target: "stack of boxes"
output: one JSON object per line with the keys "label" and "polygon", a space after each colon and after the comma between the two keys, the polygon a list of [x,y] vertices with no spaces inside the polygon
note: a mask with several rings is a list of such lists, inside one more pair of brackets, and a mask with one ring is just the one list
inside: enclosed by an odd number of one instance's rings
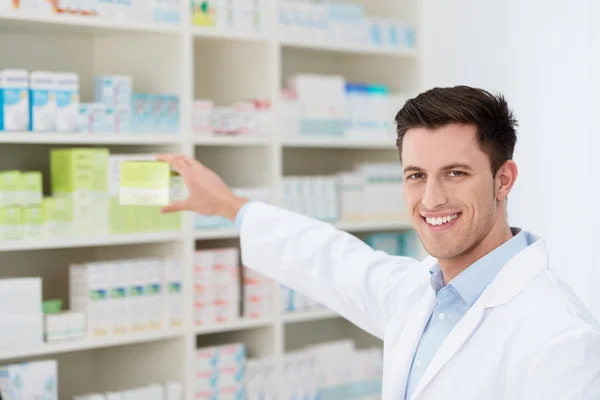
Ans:
{"label": "stack of boxes", "polygon": [[0,10],[4,8],[11,8],[21,10],[25,12],[46,13],[56,13],[68,15],[75,15],[95,17],[101,17],[107,19],[117,19],[130,20],[142,22],[148,22],[172,24],[179,24],[181,19],[181,0],[160,1],[154,2],[123,0],[118,1],[108,0],[71,0],[67,1],[47,0],[0,0]]}
{"label": "stack of boxes", "polygon": [[223,31],[233,31],[259,34],[265,32],[265,25],[268,17],[262,13],[266,8],[266,0],[190,0],[192,13],[192,23],[197,26],[208,27]]}
{"label": "stack of boxes", "polygon": [[333,222],[339,220],[339,204],[338,181],[335,176],[290,176],[282,178],[282,206],[287,209],[314,218],[325,221]]}
{"label": "stack of boxes", "polygon": [[244,385],[245,375],[246,349],[244,343],[236,343],[232,344],[197,349],[195,360],[195,369],[196,375],[195,384],[194,399],[202,400],[225,399],[243,399],[245,394],[245,389]]}
{"label": "stack of boxes", "polygon": [[390,255],[410,257],[418,259],[424,253],[418,237],[414,230],[403,232],[380,232],[369,235],[363,240],[375,250],[383,251]]}
{"label": "stack of boxes", "polygon": [[183,323],[183,301],[181,289],[182,279],[182,271],[179,259],[168,259],[150,258],[107,262],[98,262],[71,266],[69,273],[71,310],[85,314],[88,328],[88,335],[92,337],[101,337],[169,328],[181,327]]}
{"label": "stack of boxes", "polygon": [[72,207],[72,234],[78,236],[103,235],[108,234],[108,190],[107,186],[108,164],[108,149],[92,149],[78,148],[76,149],[53,149],[50,154],[51,182],[51,188],[54,197],[67,199]]}
{"label": "stack of boxes", "polygon": [[23,347],[34,346],[43,343],[44,337],[43,333],[42,286],[41,278],[15,278],[13,279],[4,279],[0,280],[0,346],[5,347]]}
{"label": "stack of boxes", "polygon": [[181,382],[169,382],[163,385],[159,383],[131,389],[127,390],[107,392],[105,393],[95,393],[75,396],[73,400],[182,400],[183,398]]}
{"label": "stack of boxes", "polygon": [[16,239],[21,238],[32,238],[39,237],[42,233],[42,176],[40,172],[34,171],[0,171],[0,240]]}
{"label": "stack of boxes", "polygon": [[242,267],[243,277],[243,317],[249,319],[265,319],[270,318],[273,314],[273,282],[262,275],[248,268]]}
{"label": "stack of boxes", "polygon": [[[131,118],[132,82],[131,78],[127,76],[98,76],[95,80],[95,103],[82,105],[81,112],[81,119],[91,118],[92,122],[89,133],[100,133],[107,132],[122,133],[131,131]],[[82,124],[80,129],[83,133],[86,125]]]}
{"label": "stack of boxes", "polygon": [[76,73],[60,73],[44,71],[9,70],[2,70],[0,74],[0,131],[22,132],[27,131],[48,133],[53,132],[76,132],[79,106],[79,79]]}
{"label": "stack of boxes", "polygon": [[408,24],[398,20],[387,18],[377,18],[365,16],[362,5],[339,2],[321,2],[293,0],[280,2],[279,11],[279,23],[282,34],[290,39],[301,40],[322,40],[363,45],[383,46],[391,48],[404,49],[410,49],[415,47],[415,41],[414,28]]}
{"label": "stack of boxes", "polygon": [[275,360],[271,357],[265,357],[267,358],[253,359],[246,360],[245,375],[245,385],[246,389],[245,398],[247,400],[259,400],[276,399],[277,397],[278,389],[276,377],[276,367]]}
{"label": "stack of boxes", "polygon": [[272,115],[271,110],[271,103],[267,100],[257,100],[237,102],[230,106],[220,107],[216,107],[212,100],[196,100],[192,106],[192,131],[196,134],[206,135],[211,134],[237,136],[251,135],[256,136],[265,136],[271,133],[272,129],[271,122]]}
{"label": "stack of boxes", "polygon": [[197,326],[210,326],[216,324],[234,321],[240,318],[240,288],[239,253],[237,248],[221,248],[223,249],[197,250],[194,257],[194,321]]}
{"label": "stack of boxes", "polygon": [[4,366],[0,368],[0,398],[7,400],[35,399],[52,400],[58,400],[58,381],[57,372],[58,368],[56,360],[45,360]]}

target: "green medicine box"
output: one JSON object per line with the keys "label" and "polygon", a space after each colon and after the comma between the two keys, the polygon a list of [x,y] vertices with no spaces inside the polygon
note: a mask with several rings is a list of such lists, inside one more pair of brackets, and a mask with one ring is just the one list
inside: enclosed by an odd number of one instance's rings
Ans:
{"label": "green medicine box", "polygon": [[0,240],[18,239],[21,238],[21,209],[18,207],[12,206],[14,207],[0,207]]}
{"label": "green medicine box", "polygon": [[18,194],[20,182],[20,171],[0,171],[0,207],[6,207],[11,206],[18,205]]}
{"label": "green medicine box", "polygon": [[42,200],[43,195],[42,172],[31,171],[29,172],[21,172],[19,177],[18,198],[18,202],[22,207],[39,206]]}
{"label": "green medicine box", "polygon": [[170,200],[170,189],[171,171],[169,163],[158,161],[126,161],[121,163],[120,172],[119,202],[121,205],[154,206],[163,206],[169,204]]}
{"label": "green medicine box", "polygon": [[74,215],[73,200],[68,197],[47,197],[42,200],[42,224],[43,234],[50,237],[70,235],[73,229]]}
{"label": "green medicine box", "polygon": [[109,149],[97,149],[77,148],[75,149],[52,149],[50,158],[51,180],[51,187],[53,195],[67,195],[82,192],[107,193],[108,189],[107,175],[108,171],[108,163]]}
{"label": "green medicine box", "polygon": [[21,208],[22,236],[24,238],[33,238],[41,236],[42,225],[43,223],[42,206],[33,206],[31,207]]}

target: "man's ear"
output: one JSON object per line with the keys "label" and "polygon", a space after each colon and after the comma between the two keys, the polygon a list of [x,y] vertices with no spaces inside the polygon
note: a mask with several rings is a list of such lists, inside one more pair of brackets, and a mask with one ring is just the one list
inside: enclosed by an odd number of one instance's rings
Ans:
{"label": "man's ear", "polygon": [[499,169],[496,174],[495,185],[496,185],[495,189],[496,199],[499,201],[506,200],[516,181],[518,174],[518,169],[516,163],[512,160],[507,160]]}

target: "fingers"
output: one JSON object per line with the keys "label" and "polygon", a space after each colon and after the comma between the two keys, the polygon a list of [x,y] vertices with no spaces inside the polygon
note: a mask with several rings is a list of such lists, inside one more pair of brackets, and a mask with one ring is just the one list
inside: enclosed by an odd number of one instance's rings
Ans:
{"label": "fingers", "polygon": [[185,200],[181,200],[183,201],[177,201],[170,204],[161,208],[161,212],[162,214],[175,212],[188,211],[192,211],[190,207],[189,202]]}
{"label": "fingers", "polygon": [[192,159],[180,154],[160,154],[156,156],[157,160],[167,162],[172,165],[175,170],[180,174],[183,172],[179,169],[185,169],[184,163],[190,170],[203,171],[207,169],[203,164],[196,160]]}

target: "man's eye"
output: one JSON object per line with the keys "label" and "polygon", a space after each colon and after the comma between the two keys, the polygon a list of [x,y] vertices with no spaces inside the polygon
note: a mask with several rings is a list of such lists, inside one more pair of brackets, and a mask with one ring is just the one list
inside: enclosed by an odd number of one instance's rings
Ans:
{"label": "man's eye", "polygon": [[410,176],[409,174],[408,179],[412,180],[421,179],[425,176],[424,175],[423,173],[416,173],[411,175]]}
{"label": "man's eye", "polygon": [[451,171],[450,174],[450,176],[454,177],[463,176],[465,175],[464,172],[460,171]]}

